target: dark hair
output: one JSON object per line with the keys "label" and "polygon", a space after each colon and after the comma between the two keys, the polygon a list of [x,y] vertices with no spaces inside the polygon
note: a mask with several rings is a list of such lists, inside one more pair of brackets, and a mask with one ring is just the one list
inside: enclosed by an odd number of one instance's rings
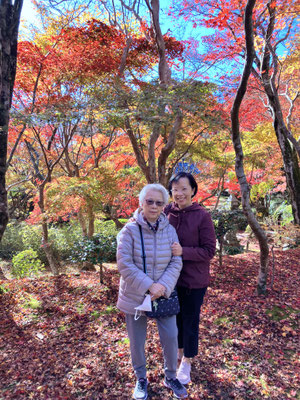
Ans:
{"label": "dark hair", "polygon": [[189,181],[191,188],[194,189],[194,192],[192,196],[193,197],[195,196],[198,190],[198,186],[196,181],[192,174],[191,174],[187,172],[180,172],[173,176],[169,182],[168,186],[168,190],[171,197],[172,195],[172,187],[173,183],[177,183],[181,178],[187,178]]}

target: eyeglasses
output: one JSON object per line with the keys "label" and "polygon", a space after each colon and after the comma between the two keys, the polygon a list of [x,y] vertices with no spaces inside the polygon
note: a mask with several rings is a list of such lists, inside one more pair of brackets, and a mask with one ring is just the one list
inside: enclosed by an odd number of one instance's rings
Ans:
{"label": "eyeglasses", "polygon": [[158,207],[160,207],[164,206],[164,202],[162,201],[155,201],[151,199],[145,199],[146,202],[149,206],[154,204]]}

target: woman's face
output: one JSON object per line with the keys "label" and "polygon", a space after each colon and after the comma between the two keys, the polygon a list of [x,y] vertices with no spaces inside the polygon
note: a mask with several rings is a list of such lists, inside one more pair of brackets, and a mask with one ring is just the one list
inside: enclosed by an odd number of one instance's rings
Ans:
{"label": "woman's face", "polygon": [[156,221],[161,213],[164,206],[165,205],[162,193],[158,191],[154,190],[149,190],[146,194],[146,195],[142,204],[142,209],[145,217],[148,221],[152,223],[156,222]]}
{"label": "woman's face", "polygon": [[194,194],[194,190],[191,186],[189,181],[187,177],[183,177],[178,180],[178,182],[174,182],[172,185],[172,197],[175,203],[177,203],[179,208],[182,209],[192,205],[192,195]]}

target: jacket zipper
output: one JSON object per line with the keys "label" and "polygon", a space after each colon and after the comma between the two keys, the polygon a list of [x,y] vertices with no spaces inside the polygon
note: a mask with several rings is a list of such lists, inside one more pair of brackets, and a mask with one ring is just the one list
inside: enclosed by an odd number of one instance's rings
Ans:
{"label": "jacket zipper", "polygon": [[156,238],[156,232],[153,232],[154,238],[154,259],[153,268],[152,275],[152,279],[155,283],[154,276],[154,271],[156,268],[156,249],[157,251],[156,247],[157,245],[156,241],[157,243]]}

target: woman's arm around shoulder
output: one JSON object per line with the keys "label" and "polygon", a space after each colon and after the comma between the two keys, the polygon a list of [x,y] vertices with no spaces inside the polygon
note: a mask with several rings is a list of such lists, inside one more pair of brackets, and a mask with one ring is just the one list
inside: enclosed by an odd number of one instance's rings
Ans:
{"label": "woman's arm around shoulder", "polygon": [[[169,297],[175,286],[179,277],[182,267],[182,259],[180,256],[176,256],[172,255],[171,259],[168,265],[158,281],[158,283],[162,284],[166,289],[165,294],[166,297]],[[175,228],[169,224],[168,228],[170,237],[171,244],[179,241]]]}

